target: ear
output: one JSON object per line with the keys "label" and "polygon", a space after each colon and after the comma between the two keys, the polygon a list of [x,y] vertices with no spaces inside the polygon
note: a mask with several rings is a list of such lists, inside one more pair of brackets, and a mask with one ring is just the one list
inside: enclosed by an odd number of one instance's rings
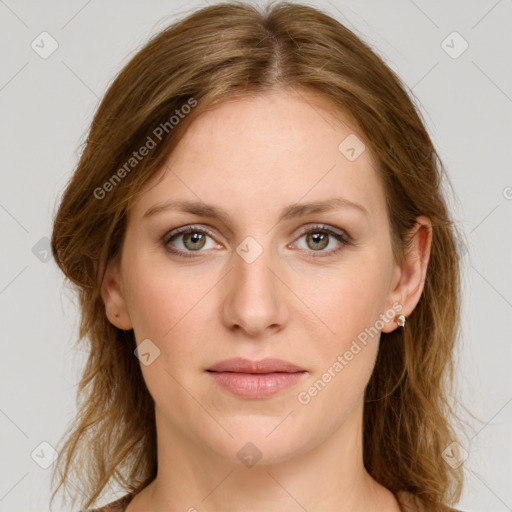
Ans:
{"label": "ear", "polygon": [[128,330],[132,329],[132,325],[128,310],[122,290],[120,275],[121,277],[118,258],[109,261],[107,264],[101,287],[101,295],[105,305],[106,315],[111,324],[120,329],[124,330]]}
{"label": "ear", "polygon": [[[432,225],[430,219],[425,216],[419,216],[416,220],[416,224],[410,233],[411,241],[408,251],[405,256],[405,261],[401,267],[397,265],[395,271],[390,299],[392,304],[399,303],[403,308],[396,314],[410,315],[418,303],[423,292],[430,253],[432,238]],[[391,332],[396,329],[397,325],[394,317],[383,327],[382,332]]]}

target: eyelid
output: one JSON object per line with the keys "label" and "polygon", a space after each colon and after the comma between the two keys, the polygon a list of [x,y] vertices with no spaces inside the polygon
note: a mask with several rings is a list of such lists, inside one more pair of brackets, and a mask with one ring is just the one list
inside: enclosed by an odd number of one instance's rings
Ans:
{"label": "eyelid", "polygon": [[300,234],[295,239],[295,240],[291,245],[295,244],[302,237],[307,234],[317,232],[323,232],[336,239],[340,245],[334,249],[327,251],[318,251],[299,249],[300,252],[306,252],[310,258],[327,258],[336,255],[346,247],[349,246],[355,245],[353,238],[345,231],[330,225],[320,223],[313,223],[302,228]]}
{"label": "eyelid", "polygon": [[[191,231],[196,231],[203,232],[209,236],[210,238],[214,239],[216,243],[221,243],[217,241],[217,236],[210,228],[203,225],[191,224],[187,224],[187,225],[172,229],[170,231],[166,231],[163,237],[161,237],[162,243],[166,246],[170,243],[171,239],[178,236]],[[198,252],[204,252],[203,250]]]}
{"label": "eyelid", "polygon": [[[189,224],[171,230],[165,233],[161,239],[164,246],[170,253],[187,257],[193,257],[194,251],[182,251],[178,249],[168,249],[171,239],[178,236],[191,231],[196,231],[203,232],[209,236],[217,242],[216,236],[208,226],[202,225]],[[295,244],[302,236],[311,232],[319,231],[323,231],[335,237],[342,246],[346,246],[354,244],[352,237],[345,231],[330,225],[319,223],[313,223],[302,227],[292,243],[287,246]],[[339,247],[329,251],[313,251],[301,250],[312,254],[313,257],[325,257],[337,253],[341,248]],[[197,251],[198,255],[207,251]],[[316,252],[319,254],[314,254]]]}
{"label": "eyelid", "polygon": [[[333,232],[341,236],[343,236],[349,241],[353,241],[351,236],[346,231],[327,224],[319,223],[312,223],[301,228],[297,237],[299,237],[315,229],[329,231]],[[194,230],[203,231],[213,238],[217,237],[208,226],[202,225],[188,224],[165,232],[163,239],[168,240],[174,236],[185,232]]]}
{"label": "eyelid", "polygon": [[345,231],[330,225],[322,223],[314,223],[303,227],[301,229],[298,236],[300,237],[314,230],[325,231],[333,233],[343,237],[349,242],[353,241],[352,240],[351,236]]}

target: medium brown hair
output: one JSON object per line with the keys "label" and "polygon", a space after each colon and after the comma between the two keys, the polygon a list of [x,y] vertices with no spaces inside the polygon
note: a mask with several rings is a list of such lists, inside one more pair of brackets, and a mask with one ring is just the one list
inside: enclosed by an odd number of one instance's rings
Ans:
{"label": "medium brown hair", "polygon": [[[363,457],[365,466],[374,479],[396,494],[408,492],[429,509],[437,510],[460,499],[463,482],[462,467],[454,470],[442,457],[443,450],[458,437],[453,427],[462,425],[452,406],[454,351],[459,329],[460,275],[457,241],[463,239],[452,220],[442,190],[443,166],[416,108],[401,81],[376,53],[348,28],[318,9],[291,2],[272,3],[262,11],[244,2],[228,2],[207,7],[193,13],[157,34],[131,59],[110,86],[93,119],[83,153],[63,195],[54,223],[52,245],[53,257],[78,293],[81,316],[79,340],[89,355],[78,388],[78,414],[66,434],[53,477],[59,476],[51,501],[62,486],[86,508],[94,504],[111,483],[117,483],[124,491],[139,492],[157,476],[157,460],[154,404],[143,379],[138,360],[134,355],[135,341],[133,331],[120,331],[108,321],[100,292],[106,262],[119,255],[128,213],[142,187],[162,166],[191,123],[202,111],[241,94],[264,94],[267,90],[314,91],[332,102],[334,110],[351,117],[374,158],[385,192],[395,261],[402,263],[408,247],[408,237],[418,215],[426,215],[432,222],[432,245],[423,293],[405,328],[382,334],[376,364],[365,393]],[[130,160],[136,150],[147,144],[150,136],[156,143],[147,156],[136,162]],[[169,122],[172,115],[195,102],[195,106],[175,124]],[[161,126],[162,137],[156,141],[155,129]]]}

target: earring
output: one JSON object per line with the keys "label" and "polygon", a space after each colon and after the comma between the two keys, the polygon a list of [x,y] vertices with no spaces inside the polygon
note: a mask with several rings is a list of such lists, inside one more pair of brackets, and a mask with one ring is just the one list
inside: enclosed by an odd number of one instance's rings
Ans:
{"label": "earring", "polygon": [[396,320],[398,326],[403,327],[405,326],[406,320],[406,316],[402,314],[398,316]]}

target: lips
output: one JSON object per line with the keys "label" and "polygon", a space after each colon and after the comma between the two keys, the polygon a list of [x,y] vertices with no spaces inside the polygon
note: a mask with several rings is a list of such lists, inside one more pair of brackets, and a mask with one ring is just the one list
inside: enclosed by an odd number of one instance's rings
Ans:
{"label": "lips", "polygon": [[273,358],[268,358],[258,361],[253,361],[241,358],[233,358],[216,364],[207,370],[209,376],[225,391],[240,398],[249,399],[262,399],[270,397],[297,383],[307,375],[307,371],[300,367],[287,361]]}
{"label": "lips", "polygon": [[233,358],[221,362],[211,367],[206,371],[215,372],[225,372],[248,373],[254,374],[283,373],[289,373],[304,372],[305,369],[284,360],[273,358],[266,358],[259,361],[253,361],[242,358]]}

